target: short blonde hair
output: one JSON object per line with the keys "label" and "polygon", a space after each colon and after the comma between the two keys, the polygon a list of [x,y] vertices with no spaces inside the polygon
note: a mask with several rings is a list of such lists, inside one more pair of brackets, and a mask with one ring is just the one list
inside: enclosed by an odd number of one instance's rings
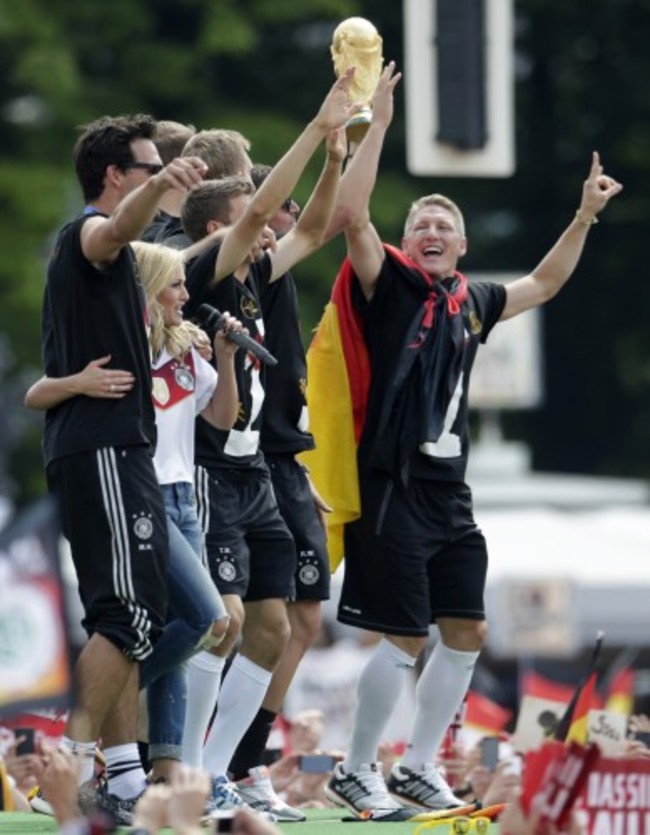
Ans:
{"label": "short blonde hair", "polygon": [[454,218],[456,229],[464,238],[465,234],[465,224],[463,215],[456,203],[442,194],[431,194],[420,198],[412,203],[405,222],[404,231],[405,238],[412,230],[414,215],[424,207],[432,205],[439,206],[450,212]]}
{"label": "short blonde hair", "polygon": [[145,292],[150,323],[149,341],[154,358],[158,357],[165,348],[170,355],[179,360],[190,350],[194,340],[192,332],[185,322],[177,326],[165,326],[163,310],[157,298],[174,280],[179,270],[185,270],[181,251],[159,244],[136,241],[130,244],[135,254],[139,276]]}
{"label": "short blonde hair", "polygon": [[197,132],[188,141],[181,152],[183,157],[194,156],[198,157],[209,167],[204,176],[205,180],[219,179],[230,176],[243,174],[248,165],[248,152],[250,148],[250,143],[248,139],[236,130],[226,129],[210,129]]}
{"label": "short blonde hair", "polygon": [[196,129],[194,125],[190,124],[184,124],[169,120],[159,120],[156,125],[156,128],[153,140],[159,153],[163,165],[167,165],[174,159],[180,156],[189,139],[196,134]]}

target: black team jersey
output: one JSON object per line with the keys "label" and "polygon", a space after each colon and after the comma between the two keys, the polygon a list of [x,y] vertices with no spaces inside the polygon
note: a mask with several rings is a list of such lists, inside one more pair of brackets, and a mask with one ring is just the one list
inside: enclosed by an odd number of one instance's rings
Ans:
{"label": "black team jersey", "polygon": [[141,236],[141,240],[148,243],[165,243],[166,239],[183,231],[182,228],[180,217],[173,216],[163,210],[159,210],[154,219]]}
{"label": "black team jersey", "polygon": [[[230,431],[219,430],[199,416],[196,422],[196,463],[207,468],[258,468],[263,466],[263,457],[260,447],[265,366],[251,354],[241,349],[235,354],[235,368],[239,397],[239,414],[234,427]],[[241,282],[232,274],[211,287],[218,248],[216,243],[186,266],[186,284],[190,299],[185,306],[185,316],[193,318],[200,304],[210,304],[221,312],[228,312],[239,319],[248,330],[250,336],[260,342],[264,342],[264,326],[259,298],[271,275],[271,264],[268,255],[250,266],[245,282]]]}
{"label": "black team jersey", "polygon": [[305,351],[300,330],[298,301],[295,283],[291,273],[286,273],[276,281],[266,285],[261,296],[262,309],[266,329],[265,346],[278,360],[278,365],[266,368],[265,395],[261,436],[261,447],[265,454],[292,454],[314,448],[314,440],[308,429],[308,419],[306,397],[307,368]]}
{"label": "black team jersey", "polygon": [[[357,281],[353,287],[353,303],[360,312],[371,362],[371,379],[365,424],[359,447],[359,459],[362,466],[384,469],[372,450],[377,448],[377,427],[385,416],[384,407],[386,396],[404,357],[406,339],[415,317],[419,315],[428,292],[416,271],[406,265],[387,252],[371,301],[367,302]],[[506,298],[505,289],[501,284],[469,282],[467,300],[461,306],[464,335],[464,344],[461,371],[445,412],[443,431],[436,441],[427,443],[424,449],[415,442],[415,450],[409,459],[408,472],[410,477],[442,481],[463,482],[465,475],[469,445],[467,398],[470,374],[479,344],[484,343],[503,311]],[[444,328],[435,327],[428,338],[434,340],[444,332]],[[419,375],[421,366],[416,363],[409,373]],[[405,273],[411,272],[410,280],[404,280]],[[399,408],[399,395],[394,402]]]}
{"label": "black team jersey", "polygon": [[62,377],[78,373],[92,360],[111,354],[110,367],[132,371],[136,380],[133,390],[120,400],[76,396],[46,412],[43,445],[45,463],[73,454],[111,446],[149,445],[154,450],[156,436],[154,412],[151,393],[152,387],[150,356],[145,323],[145,295],[137,277],[137,268],[131,247],[124,247],[115,262],[104,270],[97,270],[83,255],[80,238],[81,226],[91,215],[87,214],[72,221],[60,231],[48,266],[43,305],[42,332],[44,369],[47,376]]}

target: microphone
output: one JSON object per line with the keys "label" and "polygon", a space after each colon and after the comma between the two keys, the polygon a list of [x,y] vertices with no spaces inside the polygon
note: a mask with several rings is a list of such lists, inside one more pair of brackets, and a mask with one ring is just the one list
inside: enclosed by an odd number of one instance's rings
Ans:
{"label": "microphone", "polygon": [[[278,360],[262,345],[245,333],[238,331],[230,331],[225,334],[227,338],[239,346],[252,354],[262,362],[273,367],[278,364]],[[195,315],[206,328],[214,331],[225,330],[225,321],[222,313],[211,305],[205,303],[199,306]]]}

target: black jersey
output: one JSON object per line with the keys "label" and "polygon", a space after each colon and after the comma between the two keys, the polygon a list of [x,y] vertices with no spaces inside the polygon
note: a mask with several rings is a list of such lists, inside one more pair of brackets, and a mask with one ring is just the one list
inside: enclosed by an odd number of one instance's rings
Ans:
{"label": "black jersey", "polygon": [[148,243],[166,243],[167,239],[182,232],[182,226],[180,217],[171,215],[165,211],[159,210],[152,222],[141,236],[141,240]]}
{"label": "black jersey", "polygon": [[46,464],[64,456],[109,446],[148,445],[155,448],[155,419],[151,394],[152,386],[150,355],[145,324],[145,296],[137,277],[137,268],[131,247],[124,247],[115,262],[102,271],[96,269],[83,255],[80,238],[81,226],[91,215],[84,215],[65,226],[59,233],[48,267],[44,295],[42,327],[44,369],[47,376],[62,377],[78,373],[92,360],[111,354],[110,367],[131,371],[137,380],[133,390],[120,400],[76,396],[46,412],[43,447]]}
{"label": "black jersey", "polygon": [[156,242],[174,249],[182,250],[191,246],[193,242],[183,230],[181,219],[170,216],[169,221],[159,230],[156,238]]}
{"label": "black jersey", "polygon": [[265,345],[278,360],[278,365],[266,368],[265,395],[261,436],[261,445],[264,452],[270,454],[295,453],[314,448],[314,440],[308,429],[306,393],[307,363],[300,328],[298,299],[295,283],[291,273],[286,273],[276,281],[265,285],[261,296],[262,310],[266,328]]}
{"label": "black jersey", "polygon": [[[428,289],[420,279],[417,271],[387,251],[371,302],[366,302],[357,281],[353,290],[353,302],[361,314],[371,362],[371,379],[365,423],[359,447],[359,463],[382,469],[381,455],[377,455],[377,430],[381,423],[394,423],[394,418],[385,414],[386,394],[394,383],[405,354],[407,338],[428,294]],[[501,284],[469,282],[467,298],[460,307],[464,336],[459,374],[444,411],[443,429],[438,438],[422,442],[404,437],[400,443],[411,443],[415,449],[408,462],[408,476],[443,481],[464,481],[469,444],[467,394],[470,374],[479,344],[484,342],[501,315],[505,304],[505,289]],[[435,340],[443,337],[445,329],[439,321],[428,338]],[[423,374],[423,365],[413,364],[408,375]],[[394,397],[395,409],[405,406],[399,393]],[[424,387],[417,379],[411,390],[422,391]],[[404,386],[414,383],[412,378]],[[412,402],[408,408],[413,411]]]}
{"label": "black jersey", "polygon": [[[264,396],[263,376],[266,367],[253,355],[240,349],[235,356],[235,368],[239,397],[239,414],[235,426],[229,431],[217,429],[200,416],[196,423],[196,463],[204,467],[251,468],[263,466],[263,456],[260,449],[260,434]],[[264,326],[259,294],[271,276],[271,265],[268,255],[251,265],[245,281],[239,281],[233,274],[211,287],[218,245],[214,244],[186,266],[186,284],[190,299],[185,306],[185,315],[192,318],[200,304],[207,303],[221,311],[237,317],[249,331],[249,335],[260,342],[264,341]]]}

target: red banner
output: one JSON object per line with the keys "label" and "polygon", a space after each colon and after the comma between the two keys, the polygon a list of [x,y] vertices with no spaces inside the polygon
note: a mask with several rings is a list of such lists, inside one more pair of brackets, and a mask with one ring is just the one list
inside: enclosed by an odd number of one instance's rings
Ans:
{"label": "red banner", "polygon": [[608,758],[601,758],[588,776],[581,798],[589,820],[588,829],[589,835],[650,835],[650,759]]}

